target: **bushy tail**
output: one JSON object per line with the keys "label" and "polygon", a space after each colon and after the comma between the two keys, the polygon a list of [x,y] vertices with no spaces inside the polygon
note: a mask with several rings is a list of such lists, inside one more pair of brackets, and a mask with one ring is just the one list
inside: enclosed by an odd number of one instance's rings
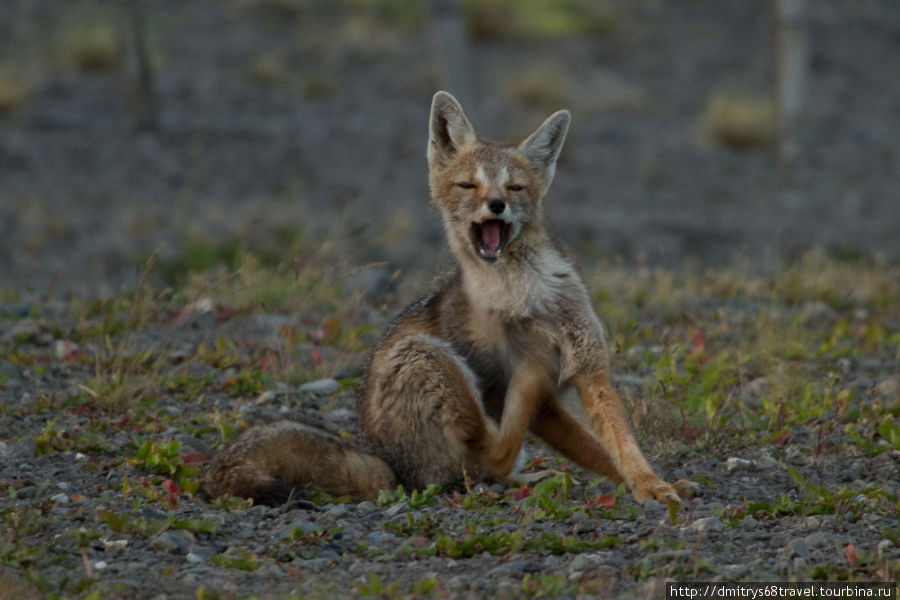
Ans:
{"label": "bushy tail", "polygon": [[393,489],[396,485],[396,478],[388,464],[374,454],[366,451],[339,436],[306,424],[290,421],[279,421],[268,425],[255,426],[227,445],[215,456],[204,477],[203,487],[210,496],[217,497],[226,494],[239,497],[253,498],[256,503],[278,506],[288,501],[306,497],[315,490],[323,490],[334,496],[350,496],[353,500],[373,499],[381,489]]}

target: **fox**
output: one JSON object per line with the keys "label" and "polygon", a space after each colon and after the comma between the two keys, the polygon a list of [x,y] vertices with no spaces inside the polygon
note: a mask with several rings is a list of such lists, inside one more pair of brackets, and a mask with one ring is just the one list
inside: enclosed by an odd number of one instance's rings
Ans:
{"label": "fox", "polygon": [[[605,332],[570,251],[548,230],[543,201],[551,184],[572,117],[567,110],[556,111],[519,145],[501,144],[479,138],[456,98],[442,90],[432,98],[427,149],[430,197],[441,218],[454,267],[433,292],[408,306],[395,318],[369,354],[357,401],[360,435],[352,441],[318,426],[287,420],[252,427],[224,447],[212,460],[202,485],[211,498],[226,494],[276,506],[319,490],[357,500],[374,499],[380,491],[402,485],[409,490],[512,479],[528,432],[533,434],[580,467],[625,485],[638,503],[651,499],[675,506],[696,493],[697,485],[684,479],[670,484],[658,478],[640,449],[623,404],[613,386]],[[570,390],[578,392],[582,418],[567,409],[562,397]]]}

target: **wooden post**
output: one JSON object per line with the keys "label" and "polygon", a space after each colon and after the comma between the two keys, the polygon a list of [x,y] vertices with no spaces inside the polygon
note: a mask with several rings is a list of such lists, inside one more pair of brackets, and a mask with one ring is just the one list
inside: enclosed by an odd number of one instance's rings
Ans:
{"label": "wooden post", "polygon": [[774,0],[775,14],[774,59],[776,134],[776,158],[780,179],[785,182],[790,176],[791,167],[801,151],[797,134],[798,120],[802,113],[805,100],[809,59],[808,20],[807,0]]}
{"label": "wooden post", "polygon": [[454,95],[466,109],[467,114],[477,119],[480,109],[473,87],[472,66],[470,59],[468,38],[465,28],[463,11],[460,0],[428,0],[427,4],[429,15],[430,43],[436,70],[442,86]]}

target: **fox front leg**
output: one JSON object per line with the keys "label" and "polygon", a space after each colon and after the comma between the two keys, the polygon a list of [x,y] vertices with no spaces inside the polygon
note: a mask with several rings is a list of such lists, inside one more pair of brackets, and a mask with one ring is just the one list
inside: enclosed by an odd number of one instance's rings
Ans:
{"label": "fox front leg", "polygon": [[653,471],[639,447],[630,426],[622,403],[612,386],[606,373],[602,371],[598,373],[585,374],[576,376],[573,381],[580,393],[586,411],[594,429],[598,434],[604,447],[633,495],[639,503],[652,498],[663,504],[682,503],[682,494],[688,498],[694,494],[696,485],[691,482],[680,480],[673,486],[660,479]]}
{"label": "fox front leg", "polygon": [[515,466],[523,445],[525,436],[538,410],[553,394],[553,387],[549,379],[546,367],[540,363],[529,361],[518,366],[511,377],[505,398],[499,430],[494,447],[489,451],[487,458],[488,466],[495,477],[502,478],[508,476]]}

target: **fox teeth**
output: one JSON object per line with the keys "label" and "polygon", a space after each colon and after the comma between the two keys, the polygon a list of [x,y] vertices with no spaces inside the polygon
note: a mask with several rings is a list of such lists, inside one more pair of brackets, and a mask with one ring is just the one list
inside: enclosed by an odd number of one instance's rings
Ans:
{"label": "fox teeth", "polygon": [[474,240],[476,248],[480,256],[486,260],[493,261],[500,257],[507,241],[508,228],[508,224],[504,221],[497,219],[490,219],[480,223],[473,223],[472,227]]}

